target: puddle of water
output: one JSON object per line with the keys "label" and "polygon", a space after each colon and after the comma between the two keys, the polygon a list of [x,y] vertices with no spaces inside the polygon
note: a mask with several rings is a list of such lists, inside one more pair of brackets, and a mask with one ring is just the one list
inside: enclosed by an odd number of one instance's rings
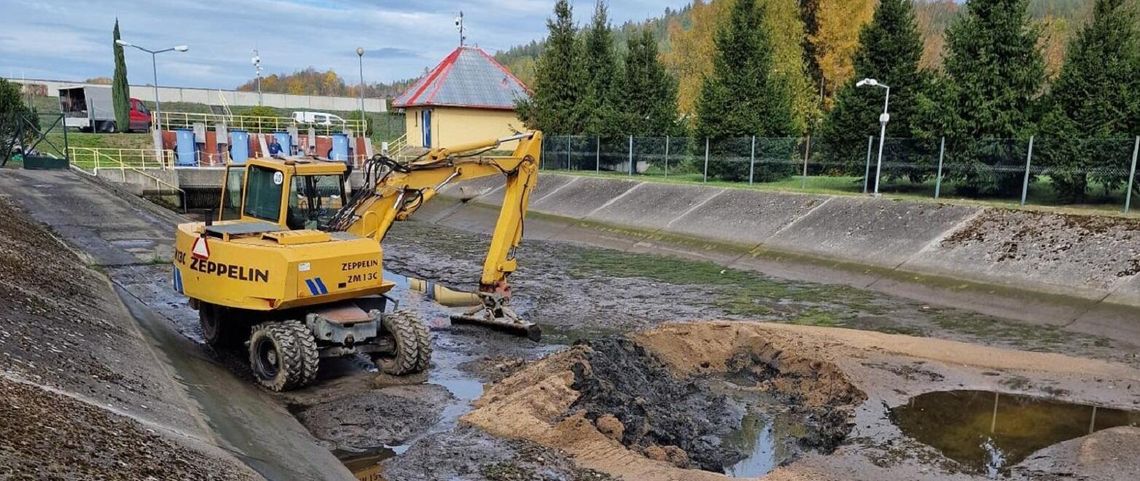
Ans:
{"label": "puddle of water", "polygon": [[380,462],[400,454],[393,449],[385,448],[378,451],[364,454],[339,452],[334,453],[355,477],[358,481],[385,481],[381,474],[381,469]]}
{"label": "puddle of water", "polygon": [[1117,426],[1136,426],[1140,421],[1140,413],[1020,395],[981,391],[962,390],[926,393],[912,398],[907,404],[891,409],[891,418],[904,434],[935,448],[972,471],[996,478],[1034,452],[1054,444]]}
{"label": "puddle of water", "polygon": [[794,458],[796,453],[789,449],[788,441],[805,435],[802,427],[789,416],[780,414],[772,415],[753,409],[742,419],[742,428],[723,440],[727,446],[740,448],[750,455],[731,466],[725,467],[724,474],[736,477],[760,477]]}

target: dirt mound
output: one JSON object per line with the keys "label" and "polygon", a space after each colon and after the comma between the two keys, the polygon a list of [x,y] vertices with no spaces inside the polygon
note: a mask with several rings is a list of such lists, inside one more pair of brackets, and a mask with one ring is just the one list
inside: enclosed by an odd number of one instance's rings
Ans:
{"label": "dirt mound", "polygon": [[[724,479],[723,470],[746,455],[740,446],[721,441],[740,428],[747,406],[716,386],[727,385],[738,391],[764,392],[796,406],[805,430],[798,442],[803,446],[829,451],[842,441],[850,429],[848,415],[866,396],[847,382],[842,372],[828,362],[788,354],[787,346],[764,342],[739,343],[728,340],[690,357],[691,369],[681,369],[679,351],[658,351],[659,347],[697,348],[686,339],[666,340],[679,333],[658,334],[663,328],[632,338],[610,338],[577,344],[570,349],[534,363],[490,388],[463,421],[480,427],[498,436],[527,439],[567,451],[580,465],[630,479],[698,480]],[[708,339],[718,339],[718,328],[694,323],[694,330],[709,330]]]}
{"label": "dirt mound", "polygon": [[575,380],[570,387],[581,395],[571,406],[571,412],[582,410],[587,418],[624,445],[655,459],[672,462],[680,467],[717,471],[746,455],[740,449],[721,444],[720,440],[739,426],[745,412],[744,406],[723,394],[715,394],[694,380],[677,378],[671,375],[664,364],[631,340],[623,338],[609,338],[586,343],[585,360],[572,365]]}
{"label": "dirt mound", "polygon": [[65,396],[49,392],[34,386],[14,382],[0,377],[0,452],[0,479],[25,480],[60,479],[97,479],[120,480],[169,479],[251,480],[260,478],[244,467],[219,461],[217,454],[210,455],[186,447],[185,443],[175,443],[134,421]]}

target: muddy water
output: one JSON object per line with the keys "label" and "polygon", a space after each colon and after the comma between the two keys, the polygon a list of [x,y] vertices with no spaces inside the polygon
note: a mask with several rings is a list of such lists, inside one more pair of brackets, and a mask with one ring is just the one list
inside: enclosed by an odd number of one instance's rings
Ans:
{"label": "muddy water", "polygon": [[892,418],[904,433],[939,450],[946,456],[960,463],[969,470],[995,478],[1036,451],[1054,444],[1116,426],[1136,426],[1140,421],[1140,412],[1119,410],[1012,394],[969,390],[934,392],[920,395],[891,411]]}
{"label": "muddy water", "polygon": [[804,433],[804,427],[795,417],[784,414],[770,414],[762,410],[753,409],[743,418],[741,429],[723,440],[727,445],[738,447],[747,454],[745,458],[725,468],[725,474],[736,477],[758,477],[766,474],[781,465],[791,461],[797,456],[791,444]]}

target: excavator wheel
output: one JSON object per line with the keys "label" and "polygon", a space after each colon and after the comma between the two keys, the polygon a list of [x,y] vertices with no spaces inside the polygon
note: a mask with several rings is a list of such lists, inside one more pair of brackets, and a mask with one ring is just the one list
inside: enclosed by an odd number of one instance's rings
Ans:
{"label": "excavator wheel", "polygon": [[279,392],[298,388],[310,383],[316,378],[319,362],[319,356],[316,343],[310,330],[299,321],[287,320],[258,324],[253,328],[249,346],[250,362],[251,368],[259,384],[271,390]]}
{"label": "excavator wheel", "polygon": [[374,356],[373,360],[383,373],[399,376],[421,372],[429,367],[431,354],[431,343],[428,329],[409,311],[399,310],[383,318],[382,325],[385,331],[393,335],[395,348],[393,354],[382,354]]}
{"label": "excavator wheel", "polygon": [[221,348],[229,348],[239,346],[249,337],[249,325],[237,319],[226,319],[227,309],[212,304],[204,303],[199,308],[199,320],[204,340],[211,346]]}

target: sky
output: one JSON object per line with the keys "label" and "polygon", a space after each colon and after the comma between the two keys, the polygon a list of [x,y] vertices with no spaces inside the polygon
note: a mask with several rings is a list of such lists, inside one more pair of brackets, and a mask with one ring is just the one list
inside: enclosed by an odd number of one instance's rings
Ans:
{"label": "sky", "polygon": [[[293,72],[310,66],[322,71],[332,68],[351,84],[359,82],[357,47],[364,47],[364,80],[368,83],[392,81],[420,76],[459,44],[454,19],[463,10],[468,45],[476,45],[491,53],[546,36],[545,20],[551,15],[554,0],[233,0],[226,2],[183,0],[0,0],[5,25],[0,30],[0,77],[78,80],[101,76],[110,77],[113,71],[112,30],[117,17],[123,40],[154,50],[188,44],[187,53],[169,52],[158,55],[159,85],[230,89],[256,76],[250,60],[254,49],[259,50],[264,74]],[[609,0],[609,12],[614,24],[661,15],[666,7],[681,8],[688,0]],[[130,84],[153,84],[150,55],[128,47],[125,51]],[[576,23],[586,23],[593,11],[593,0],[573,0]]]}

